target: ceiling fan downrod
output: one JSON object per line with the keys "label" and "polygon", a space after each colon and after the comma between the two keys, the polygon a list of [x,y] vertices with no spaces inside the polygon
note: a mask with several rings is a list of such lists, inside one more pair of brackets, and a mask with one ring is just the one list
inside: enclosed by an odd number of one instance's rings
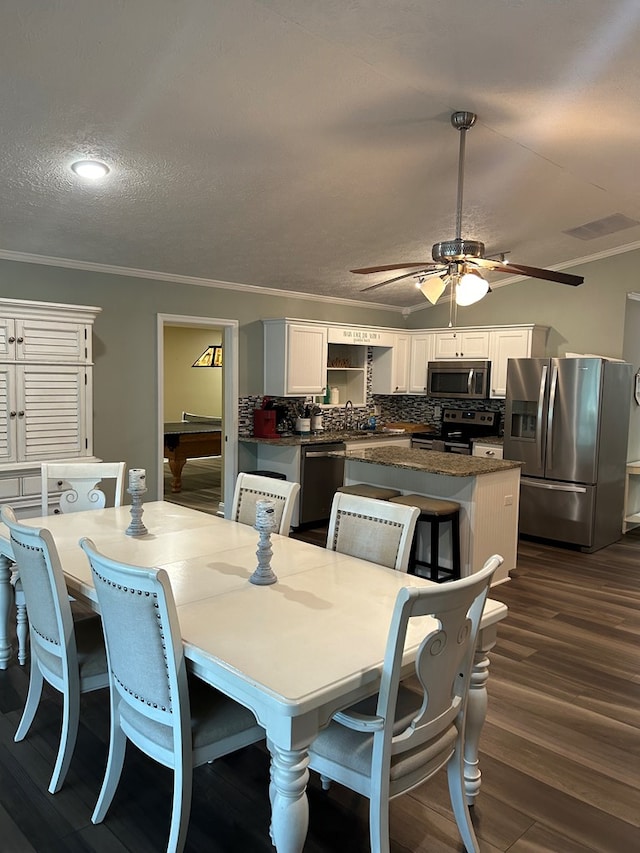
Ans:
{"label": "ceiling fan downrod", "polygon": [[478,117],[475,113],[468,111],[456,111],[451,116],[451,125],[460,132],[456,218],[456,234],[454,240],[442,241],[432,245],[432,258],[437,263],[448,263],[453,260],[461,260],[465,258],[484,258],[485,247],[482,242],[475,240],[462,240],[462,219],[466,133],[475,123]]}

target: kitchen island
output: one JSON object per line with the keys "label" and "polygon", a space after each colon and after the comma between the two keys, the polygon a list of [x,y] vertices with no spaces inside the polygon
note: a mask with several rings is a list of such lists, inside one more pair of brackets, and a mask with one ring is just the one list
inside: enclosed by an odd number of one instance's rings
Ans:
{"label": "kitchen island", "polygon": [[[399,489],[403,494],[413,493],[456,501],[461,504],[460,525],[462,575],[466,576],[481,568],[487,558],[496,553],[503,555],[504,563],[495,575],[494,584],[508,580],[508,572],[516,566],[520,473],[521,466],[519,462],[389,446],[357,450],[345,458],[344,484],[362,483]],[[444,565],[450,560],[449,537],[446,532],[441,539],[440,553]],[[420,524],[419,554],[429,547],[428,526]]]}

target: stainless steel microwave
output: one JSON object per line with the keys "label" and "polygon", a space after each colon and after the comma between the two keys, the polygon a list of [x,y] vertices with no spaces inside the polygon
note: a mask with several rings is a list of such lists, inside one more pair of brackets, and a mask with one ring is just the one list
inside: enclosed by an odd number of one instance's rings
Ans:
{"label": "stainless steel microwave", "polygon": [[490,385],[490,360],[474,361],[456,360],[458,361],[433,361],[428,364],[427,381],[427,392],[428,396],[455,399],[483,399],[488,398]]}

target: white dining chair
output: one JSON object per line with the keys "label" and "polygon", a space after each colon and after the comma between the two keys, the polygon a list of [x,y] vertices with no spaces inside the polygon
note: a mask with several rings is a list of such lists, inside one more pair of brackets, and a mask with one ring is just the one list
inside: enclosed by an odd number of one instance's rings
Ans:
{"label": "white dining chair", "polygon": [[[389,853],[389,800],[416,787],[446,766],[451,804],[458,829],[468,853],[478,853],[479,849],[466,801],[463,770],[465,720],[470,679],[481,616],[493,574],[503,561],[501,556],[493,555],[481,570],[463,579],[429,587],[406,587],[398,592],[385,651],[379,694],[334,715],[328,727],[320,732],[310,747],[310,767],[320,773],[324,789],[333,780],[368,798],[371,853]],[[426,629],[415,660],[415,677],[410,687],[401,671],[406,637],[426,615],[434,619]]]}
{"label": "white dining chair", "polygon": [[[122,506],[126,462],[63,462],[61,463],[41,463],[41,513],[43,517],[49,514],[49,491],[60,492],[58,505],[53,509],[54,514],[105,508],[106,504],[106,494],[96,487],[103,480],[113,481],[114,506]],[[16,633],[18,645],[18,660],[21,665],[25,664],[27,659],[27,638],[29,630],[24,598],[19,573],[17,571],[12,578],[14,589],[16,612]]]}
{"label": "white dining chair", "polygon": [[108,672],[100,618],[92,614],[74,620],[56,547],[50,532],[44,528],[31,527],[18,523],[11,507],[3,506],[1,512],[2,520],[9,530],[13,552],[20,577],[30,630],[31,662],[28,692],[22,716],[14,738],[16,742],[22,741],[32,725],[40,702],[44,680],[60,692],[63,698],[62,727],[58,752],[48,791],[55,794],[62,786],[72,758],[78,731],[81,693],[108,687]]}
{"label": "white dining chair", "polygon": [[416,507],[394,504],[387,501],[337,491],[332,502],[326,545],[328,549],[363,559],[407,573],[415,527],[420,511]]}
{"label": "white dining chair", "polygon": [[41,463],[41,516],[50,515],[50,491],[60,492],[58,504],[54,509],[54,513],[64,513],[104,508],[107,503],[106,494],[97,486],[103,481],[112,481],[114,493],[114,506],[121,506],[123,499],[126,462],[60,462],[60,463]]}
{"label": "white dining chair", "polygon": [[188,677],[176,607],[167,573],[164,569],[141,568],[121,563],[99,553],[91,539],[84,538],[79,542],[88,558],[101,613],[110,675],[111,716],[109,754],[103,783],[92,817],[93,824],[102,822],[112,802],[123,768],[127,739],[147,755],[174,772],[173,801],[167,852],[178,853],[184,848],[190,814],[193,768],[263,739],[266,733],[257,723],[252,712],[195,677]]}
{"label": "white dining chair", "polygon": [[300,489],[300,483],[245,473],[240,473],[237,477],[232,506],[231,518],[235,521],[253,526],[256,520],[256,501],[265,499],[272,500],[275,504],[275,515],[278,526],[277,533],[288,537],[296,498]]}

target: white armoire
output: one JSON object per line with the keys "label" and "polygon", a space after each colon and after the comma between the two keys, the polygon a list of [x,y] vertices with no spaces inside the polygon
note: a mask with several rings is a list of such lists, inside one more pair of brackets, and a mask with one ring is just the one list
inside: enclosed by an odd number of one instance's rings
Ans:
{"label": "white armoire", "polygon": [[19,517],[40,516],[40,462],[80,459],[93,460],[92,389],[92,327],[100,308],[95,307],[8,299],[0,299],[0,504],[11,504]]}

